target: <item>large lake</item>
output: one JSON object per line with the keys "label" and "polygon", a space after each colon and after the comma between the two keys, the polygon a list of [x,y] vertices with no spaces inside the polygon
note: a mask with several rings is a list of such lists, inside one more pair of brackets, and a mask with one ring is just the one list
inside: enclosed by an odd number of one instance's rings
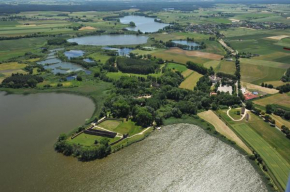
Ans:
{"label": "large lake", "polygon": [[131,21],[135,23],[136,27],[130,27],[126,28],[129,30],[138,31],[139,30],[144,33],[147,32],[156,32],[160,29],[162,29],[167,26],[169,25],[167,24],[157,22],[156,23],[154,18],[153,18],[141,16],[126,16],[122,18],[120,18],[120,22],[123,24],[129,24]]}
{"label": "large lake", "polygon": [[147,42],[148,38],[148,37],[140,35],[136,36],[138,35],[96,35],[92,36],[87,36],[68,39],[68,42],[75,42],[79,44],[80,45],[86,45],[103,46],[122,45],[132,45],[143,44]]}
{"label": "large lake", "polygon": [[262,192],[266,191],[266,187],[245,156],[241,154],[230,146],[207,134],[199,127],[192,125],[182,124],[163,127],[160,131],[156,131],[144,140],[128,147],[103,159],[84,163],[72,157],[66,157],[53,151],[53,145],[58,135],[82,124],[86,118],[90,117],[94,109],[92,101],[86,98],[72,95],[51,93],[47,94],[21,95],[10,95],[6,96],[0,92],[0,117],[1,127],[0,144],[1,152],[0,167],[1,171],[0,182],[0,191],[11,192],[20,191],[39,192],[61,191],[68,192],[72,191],[103,192],[124,191],[128,192],[139,191],[199,191],[203,192],[222,191],[231,191],[240,192],[249,191]]}

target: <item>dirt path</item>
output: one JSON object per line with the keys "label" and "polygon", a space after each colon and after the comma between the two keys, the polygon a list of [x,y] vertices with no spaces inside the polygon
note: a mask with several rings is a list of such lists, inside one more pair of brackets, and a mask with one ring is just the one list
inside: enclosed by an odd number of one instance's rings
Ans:
{"label": "dirt path", "polygon": [[236,51],[235,51],[224,42],[222,38],[221,40],[220,38],[219,43],[227,49],[234,55],[236,55]]}
{"label": "dirt path", "polygon": [[133,135],[129,137],[126,138],[130,138],[135,137],[135,136],[144,134],[147,130],[151,128],[152,127],[149,127],[145,129],[141,132]]}
{"label": "dirt path", "polygon": [[232,118],[230,119],[237,122],[238,121],[239,121],[243,120],[246,115],[248,111],[249,110],[245,109],[245,112],[241,118],[237,120],[231,117],[229,113],[231,109],[231,108],[230,106],[227,112],[228,117]]}
{"label": "dirt path", "polygon": [[249,154],[252,154],[252,152],[243,142],[225,123],[220,119],[219,118],[213,111],[209,110],[198,114],[199,117],[212,124],[219,133],[225,136],[229,139],[233,141],[239,146],[243,149]]}

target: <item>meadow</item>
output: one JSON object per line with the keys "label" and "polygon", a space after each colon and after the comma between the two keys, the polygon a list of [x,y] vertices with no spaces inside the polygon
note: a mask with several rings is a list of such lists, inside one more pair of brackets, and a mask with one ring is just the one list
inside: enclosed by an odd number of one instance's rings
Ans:
{"label": "meadow", "polygon": [[182,88],[186,89],[193,90],[196,85],[198,81],[202,76],[202,75],[196,72],[191,73],[182,83],[181,83],[179,87]]}
{"label": "meadow", "polygon": [[267,97],[260,99],[254,101],[255,104],[265,107],[268,104],[276,104],[282,106],[284,106],[290,108],[290,94],[285,93],[283,94],[277,94]]}

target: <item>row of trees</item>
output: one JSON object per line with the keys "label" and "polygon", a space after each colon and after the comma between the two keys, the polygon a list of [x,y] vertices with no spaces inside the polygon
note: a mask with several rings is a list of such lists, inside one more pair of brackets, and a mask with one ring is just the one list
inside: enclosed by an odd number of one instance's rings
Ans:
{"label": "row of trees", "polygon": [[284,82],[290,82],[290,68],[288,68],[285,74],[285,75],[282,76],[281,80]]}
{"label": "row of trees", "polygon": [[290,110],[288,110],[277,105],[273,104],[269,104],[267,105],[266,106],[266,113],[270,114],[274,113],[274,114],[282,117],[287,120],[290,120]]}

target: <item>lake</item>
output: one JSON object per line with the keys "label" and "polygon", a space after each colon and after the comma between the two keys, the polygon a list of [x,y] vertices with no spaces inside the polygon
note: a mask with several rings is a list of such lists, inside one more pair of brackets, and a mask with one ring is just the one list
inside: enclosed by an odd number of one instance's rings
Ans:
{"label": "lake", "polygon": [[139,30],[144,33],[146,32],[153,33],[151,32],[156,32],[160,29],[162,29],[170,24],[158,23],[160,22],[155,22],[155,19],[153,18],[142,16],[126,16],[122,18],[120,18],[120,22],[123,24],[129,24],[131,21],[135,23],[136,27],[130,27],[126,28],[129,30],[138,31]]}
{"label": "lake", "polygon": [[198,49],[198,48],[200,45],[194,42],[185,40],[173,40],[172,42],[176,44],[182,45],[186,45],[188,50],[194,50]]}
{"label": "lake", "polygon": [[[64,74],[72,72],[85,71],[87,75],[88,74],[91,72],[87,70],[81,66],[70,62],[64,62],[57,58],[55,54],[56,54],[57,51],[60,51],[60,49],[53,49],[55,50],[50,50],[50,52],[45,60],[37,62],[37,64],[43,65],[45,69],[50,70],[51,70],[52,73],[57,74],[57,73]],[[76,57],[75,53],[76,54],[80,54],[82,51],[77,50],[77,52],[73,52],[69,51],[65,52],[69,58]]]}
{"label": "lake", "polygon": [[79,126],[83,125],[86,119],[90,118],[94,111],[94,103],[89,99],[85,97],[68,94],[47,93],[43,94],[17,95],[7,95],[3,92],[0,92],[0,120],[1,124],[0,129],[0,149],[1,153],[0,164],[0,191],[6,192],[27,191],[49,191],[51,185],[56,185],[52,187],[58,191],[62,191],[58,187],[60,182],[67,180],[62,175],[65,170],[65,166],[70,164],[70,162],[78,163],[74,159],[68,158],[54,151],[53,146],[60,133],[66,133]]}
{"label": "lake", "polygon": [[240,192],[249,191],[262,192],[267,191],[265,185],[249,162],[246,157],[230,146],[211,136],[195,125],[182,124],[167,126],[155,131],[146,139],[123,149],[103,159],[90,162],[80,162],[75,158],[56,153],[53,149],[53,145],[58,135],[82,124],[86,118],[90,117],[94,110],[94,106],[91,100],[83,97],[65,94],[51,93],[47,94],[21,95],[11,95],[5,96],[3,91],[0,95],[1,146],[2,157],[0,161],[1,174],[0,179],[0,191],[10,192],[21,191],[42,191],[46,192],[55,191],[85,191],[89,192],[98,191],[103,192],[125,191],[129,192],[138,191],[200,191],[204,192],[221,191],[231,191]]}
{"label": "lake", "polygon": [[140,35],[96,35],[92,36],[87,36],[68,39],[68,42],[75,42],[79,44],[80,45],[85,45],[102,46],[121,45],[131,45],[144,44],[147,42],[148,38],[148,37]]}

